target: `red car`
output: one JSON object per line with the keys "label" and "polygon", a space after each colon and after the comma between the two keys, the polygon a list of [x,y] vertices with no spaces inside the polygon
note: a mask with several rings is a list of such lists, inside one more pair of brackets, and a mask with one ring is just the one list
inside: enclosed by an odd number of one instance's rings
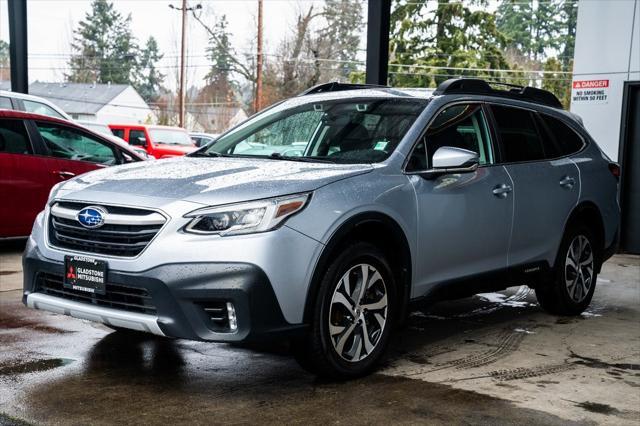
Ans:
{"label": "red car", "polygon": [[91,131],[72,122],[46,116],[10,110],[0,110],[0,238],[21,237],[29,235],[35,217],[44,207],[51,187],[57,183],[89,171],[108,166],[143,160],[141,156],[126,144]]}
{"label": "red car", "polygon": [[184,155],[198,149],[185,129],[176,127],[153,125],[117,124],[110,124],[109,126],[114,135],[123,139],[133,146],[137,146],[146,150],[148,154],[158,159]]}

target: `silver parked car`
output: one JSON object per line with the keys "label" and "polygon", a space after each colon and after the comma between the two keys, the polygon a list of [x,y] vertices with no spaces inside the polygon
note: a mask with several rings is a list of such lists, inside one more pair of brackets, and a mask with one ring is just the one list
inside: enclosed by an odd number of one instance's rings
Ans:
{"label": "silver parked car", "polygon": [[392,332],[414,305],[527,283],[534,288],[541,306],[552,314],[579,315],[590,303],[602,263],[615,252],[619,223],[617,192],[619,168],[602,153],[576,116],[565,111],[552,93],[530,87],[501,90],[481,80],[455,79],[442,83],[434,93],[421,97],[382,87],[333,83],[319,86],[265,110],[222,135],[217,142],[183,158],[132,164],[85,174],[53,188],[45,209],[37,219],[24,256],[24,301],[28,306],[103,323],[117,330],[132,329],[164,336],[220,342],[289,338],[302,365],[318,374],[350,378],[370,372],[382,358]]}

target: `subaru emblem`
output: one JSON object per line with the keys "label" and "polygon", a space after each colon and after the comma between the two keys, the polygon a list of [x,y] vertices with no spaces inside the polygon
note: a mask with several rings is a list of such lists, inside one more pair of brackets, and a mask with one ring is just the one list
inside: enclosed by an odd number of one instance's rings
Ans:
{"label": "subaru emblem", "polygon": [[104,223],[107,212],[103,209],[99,207],[93,206],[89,206],[79,211],[76,217],[79,223],[86,228],[92,229],[101,227]]}

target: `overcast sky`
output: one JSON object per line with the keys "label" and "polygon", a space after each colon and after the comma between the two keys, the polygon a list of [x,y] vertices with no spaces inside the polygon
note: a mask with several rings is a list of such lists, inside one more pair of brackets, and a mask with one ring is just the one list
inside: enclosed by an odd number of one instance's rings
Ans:
{"label": "overcast sky", "polygon": [[[64,79],[65,67],[71,52],[72,31],[90,9],[90,0],[28,0],[29,52],[29,81],[60,81]],[[181,0],[114,0],[115,7],[124,15],[132,14],[132,31],[141,44],[151,35],[157,39],[161,50],[165,55],[160,67],[167,76],[166,83],[171,88],[175,87],[180,35],[180,12],[169,8],[169,4],[180,6]],[[233,34],[233,44],[239,54],[249,50],[255,37],[257,9],[257,0],[189,0],[190,7],[201,2],[205,11],[203,16],[226,15],[229,22],[229,29]],[[320,10],[325,0],[264,0],[264,26],[266,50],[272,52],[278,43],[295,24],[298,11],[313,5]],[[188,85],[197,84],[207,72],[205,50],[207,39],[206,33],[195,20],[190,19],[188,38]],[[9,36],[7,9],[7,0],[0,0],[0,38],[8,42]]]}

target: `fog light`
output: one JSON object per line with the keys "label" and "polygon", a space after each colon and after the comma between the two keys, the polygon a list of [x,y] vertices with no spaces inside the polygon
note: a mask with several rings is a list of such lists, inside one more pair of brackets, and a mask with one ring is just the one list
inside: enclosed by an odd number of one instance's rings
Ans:
{"label": "fog light", "polygon": [[229,326],[229,327],[231,331],[236,331],[237,329],[237,321],[236,314],[234,306],[230,301],[226,303]]}

